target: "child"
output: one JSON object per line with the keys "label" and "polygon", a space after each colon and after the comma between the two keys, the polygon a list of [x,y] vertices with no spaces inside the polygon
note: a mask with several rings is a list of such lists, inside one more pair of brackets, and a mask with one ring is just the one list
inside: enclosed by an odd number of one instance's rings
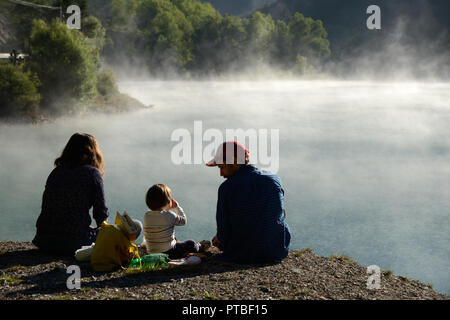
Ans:
{"label": "child", "polygon": [[144,240],[143,244],[146,248],[148,254],[157,253],[165,253],[169,255],[169,259],[177,259],[184,258],[189,253],[197,253],[206,250],[210,245],[210,241],[202,241],[202,243],[198,243],[192,240],[188,240],[183,242],[178,242],[175,237],[174,226],[181,226],[185,225],[187,221],[185,213],[178,203],[172,196],[170,188],[162,184],[156,184],[149,189],[146,196],[146,203],[150,210],[144,215]]}

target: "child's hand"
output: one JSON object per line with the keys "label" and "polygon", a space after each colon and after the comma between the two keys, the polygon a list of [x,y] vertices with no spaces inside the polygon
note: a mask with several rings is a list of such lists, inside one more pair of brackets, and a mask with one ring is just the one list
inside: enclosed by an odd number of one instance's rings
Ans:
{"label": "child's hand", "polygon": [[171,209],[174,209],[178,207],[178,202],[174,199],[172,199],[172,204]]}

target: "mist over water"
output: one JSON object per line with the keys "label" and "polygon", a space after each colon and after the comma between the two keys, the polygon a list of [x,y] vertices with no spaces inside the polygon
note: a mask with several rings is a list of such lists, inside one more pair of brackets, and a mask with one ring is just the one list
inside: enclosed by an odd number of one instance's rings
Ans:
{"label": "mist over water", "polygon": [[184,128],[193,133],[194,121],[202,121],[203,129],[215,128],[225,133],[225,129],[280,129],[279,173],[284,185],[287,219],[292,235],[291,249],[310,247],[319,255],[346,254],[364,265],[373,264],[430,284],[439,292],[450,293],[450,223],[449,219],[450,197],[450,83],[388,83],[337,81],[121,81],[120,90],[155,108],[131,113],[87,119],[63,119],[40,125],[0,125],[0,191],[0,240],[30,241],[34,235],[46,178],[53,168],[52,164],[74,132],[86,132],[94,135],[99,143],[106,161],[105,191],[112,224],[116,211],[126,210],[131,216],[142,220],[146,211],[145,192],[154,183],[166,183],[188,216],[188,225],[175,229],[179,240],[196,239],[210,239],[215,233],[215,211],[218,187],[223,180],[217,169],[198,164],[174,165],[171,159],[172,148],[178,143],[170,140],[173,130]]}

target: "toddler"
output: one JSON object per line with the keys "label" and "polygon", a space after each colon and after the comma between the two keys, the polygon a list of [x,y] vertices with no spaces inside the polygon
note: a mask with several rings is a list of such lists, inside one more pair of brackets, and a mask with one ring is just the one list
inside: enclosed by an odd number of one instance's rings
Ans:
{"label": "toddler", "polygon": [[178,259],[186,257],[188,253],[197,253],[206,250],[210,245],[210,241],[203,241],[200,243],[190,240],[179,242],[175,237],[174,226],[184,226],[187,221],[185,213],[176,200],[172,198],[171,190],[168,186],[161,184],[156,184],[149,189],[146,196],[146,203],[150,210],[144,215],[144,240],[143,244],[146,248],[147,254],[158,253],[165,253],[169,255],[169,259]]}

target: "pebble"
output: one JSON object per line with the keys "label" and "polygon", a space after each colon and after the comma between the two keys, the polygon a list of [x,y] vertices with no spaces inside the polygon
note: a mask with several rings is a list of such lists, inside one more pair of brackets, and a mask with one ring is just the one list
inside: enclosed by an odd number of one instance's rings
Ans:
{"label": "pebble", "polygon": [[[251,300],[296,298],[317,299],[449,299],[448,296],[438,294],[431,288],[423,284],[419,285],[405,277],[392,276],[383,280],[383,289],[374,291],[366,290],[366,280],[365,267],[357,265],[350,265],[337,259],[330,263],[329,259],[312,254],[301,260],[302,266],[298,264],[295,254],[291,253],[280,265],[256,267],[229,264],[225,268],[222,264],[205,262],[201,271],[191,275],[158,275],[152,274],[147,278],[145,274],[139,277],[129,277],[122,271],[93,275],[89,265],[80,265],[82,274],[89,283],[90,290],[80,291],[77,295],[77,299],[91,299],[106,291],[123,297],[152,299],[154,295],[164,295],[165,299],[181,300],[186,299],[205,299],[205,291],[220,299]],[[35,266],[26,270],[19,270],[22,277],[33,276],[33,287],[26,283],[20,283],[10,287],[6,283],[0,287],[0,299],[50,299],[59,293],[49,295],[40,293],[45,290],[46,285],[55,281],[54,276],[49,271],[59,268],[65,270],[65,266],[73,263],[68,260],[49,262],[47,255],[41,260],[38,255],[32,254],[28,263],[25,256],[20,255],[20,264]],[[33,245],[29,243],[0,242],[0,251],[14,252],[20,246],[33,250]],[[308,290],[315,291],[313,295],[292,295],[295,291]],[[17,277],[18,273],[7,274],[12,277]],[[5,274],[4,270],[0,265],[0,274]],[[14,261],[9,261],[7,265],[13,265]],[[107,285],[112,289],[105,289]],[[4,278],[0,282],[6,282]]]}

